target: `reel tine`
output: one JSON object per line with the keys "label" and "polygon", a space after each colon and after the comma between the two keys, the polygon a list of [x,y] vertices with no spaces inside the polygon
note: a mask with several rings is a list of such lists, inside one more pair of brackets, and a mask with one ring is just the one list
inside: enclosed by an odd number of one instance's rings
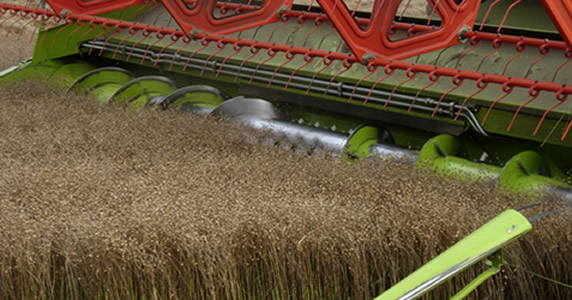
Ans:
{"label": "reel tine", "polygon": [[458,120],[459,117],[463,109],[468,101],[486,89],[488,84],[485,76],[477,81],[477,87],[480,89],[478,90],[466,98],[463,102],[454,119],[455,121]]}
{"label": "reel tine", "polygon": [[[54,22],[58,23],[59,22],[58,18],[60,17],[56,16],[50,16],[46,14],[45,13],[45,12],[49,12],[45,9],[43,14],[42,12],[35,13],[34,21],[37,21],[38,18],[40,18],[40,22],[41,26],[45,25],[49,20],[53,18]],[[34,38],[39,29],[40,26],[34,26],[34,29],[28,41],[29,43],[33,43],[34,42]],[[36,8],[37,9],[39,9],[40,5],[40,3],[39,2]],[[45,37],[45,32],[43,37],[42,38],[42,42]],[[46,30],[46,33],[49,28],[49,26]]]}
{"label": "reel tine", "polygon": [[342,65],[346,68],[335,75],[335,76],[331,78],[326,89],[324,91],[323,95],[326,95],[329,91],[332,84],[334,80],[336,80],[339,76],[348,71],[350,70],[353,65],[353,62],[349,61],[350,60],[345,59],[342,64]]}
{"label": "reel tine", "polygon": [[441,56],[444,52],[450,48],[451,47],[448,47],[441,49],[438,54],[436,58],[433,63],[434,66],[438,66],[437,65]]}
{"label": "reel tine", "polygon": [[[110,40],[120,34],[123,30],[123,28],[121,27],[115,26],[115,33],[111,35],[105,40],[103,45],[98,54],[98,56],[100,56],[104,53],[103,52],[109,41]],[[120,47],[119,46],[115,48],[117,49],[116,50]],[[117,52],[114,52],[114,56],[115,54]]]}
{"label": "reel tine", "polygon": [[252,53],[246,60],[242,61],[235,75],[234,82],[236,82],[240,73],[241,72],[244,65],[251,59],[259,53],[260,49],[254,45],[253,45],[249,48],[251,53]]}
{"label": "reel tine", "polygon": [[[85,37],[97,28],[98,24],[95,24],[95,26],[92,19],[89,23],[90,29],[83,34],[82,35],[80,38],[80,40],[83,40],[84,38]],[[77,46],[76,45],[76,50],[79,50],[80,44],[79,42]]]}
{"label": "reel tine", "polygon": [[351,16],[354,17],[355,17],[355,14],[359,8],[361,4],[361,0],[358,0],[356,3],[356,4],[353,11],[352,10]]}
{"label": "reel tine", "polygon": [[257,65],[251,76],[249,80],[249,84],[251,84],[253,81],[255,76],[259,69],[261,65],[265,65],[272,59],[276,56],[277,52],[277,51],[272,48],[267,49],[267,53],[269,57],[265,60]]}
{"label": "reel tine", "polygon": [[285,55],[287,59],[287,60],[276,68],[273,73],[268,83],[267,87],[270,87],[278,71],[287,64],[291,62],[293,59],[297,55],[289,51],[287,51]]}
{"label": "reel tine", "polygon": [[[385,72],[387,73],[386,76],[383,77],[375,82],[370,89],[367,96],[366,97],[363,103],[366,104],[371,96],[376,86],[380,83],[388,78],[393,75],[393,72],[389,73]],[[386,101],[386,106],[387,104],[390,101]]]}
{"label": "reel tine", "polygon": [[[17,24],[27,18],[31,19],[26,22],[22,26],[18,26],[20,30],[17,34],[17,40],[19,41],[23,33],[28,26],[40,17],[40,14],[34,13],[30,11],[20,10],[21,7],[14,8],[10,7],[8,8],[2,7],[0,10],[0,18],[4,19],[0,23],[0,28],[4,27],[4,24],[9,23],[13,18],[14,20],[7,28],[5,37],[9,37],[12,33]],[[29,0],[22,7],[26,8],[30,8],[31,1]],[[6,18],[6,13],[8,15]]]}
{"label": "reel tine", "polygon": [[[406,75],[408,78],[400,83],[394,87],[385,104],[384,105],[386,108],[391,100],[391,99],[398,88],[414,79],[417,74],[414,70],[413,68],[408,68],[410,69],[406,70]],[[368,95],[368,99],[371,94],[375,86],[373,86]]]}
{"label": "reel tine", "polygon": [[464,80],[464,79],[460,77],[459,78],[458,75],[454,76],[452,80],[455,85],[455,86],[442,95],[439,100],[431,116],[433,118],[436,114],[437,113],[440,106],[440,105],[444,99],[446,97],[452,92],[458,88],[463,84]]}
{"label": "reel tine", "polygon": [[[253,35],[252,40],[256,40],[257,36],[259,32],[262,27],[263,26],[260,26],[256,27],[256,28]],[[239,32],[239,35],[243,34],[242,33],[242,32],[243,31]]]}
{"label": "reel tine", "polygon": [[141,31],[141,32],[143,36],[143,38],[142,38],[133,45],[128,55],[127,54],[126,62],[129,62],[130,59],[134,51],[134,50],[137,46],[138,45],[146,40],[150,37],[151,33],[151,32],[146,30],[146,28]]}
{"label": "reel tine", "polygon": [[502,89],[505,93],[505,94],[494,101],[493,101],[489,107],[481,124],[481,126],[484,126],[487,120],[490,113],[495,105],[511,94],[513,90],[513,86],[510,84],[510,80],[503,84]]}
{"label": "reel tine", "polygon": [[30,18],[30,20],[23,25],[18,35],[17,40],[18,41],[19,41],[26,28],[38,18]]}
{"label": "reel tine", "polygon": [[70,18],[65,18],[65,21],[67,24],[59,29],[56,33],[52,41],[51,47],[53,48],[54,47],[57,40],[61,32],[71,26],[74,22],[70,20],[68,19]]}
{"label": "reel tine", "polygon": [[310,37],[311,36],[317,31],[321,28],[324,23],[322,20],[316,19],[314,22],[316,26],[313,30],[308,33],[306,37],[302,46],[302,47],[306,48],[307,47],[307,43]]}
{"label": "reel tine", "polygon": [[118,52],[118,51],[122,46],[124,42],[133,37],[138,31],[139,30],[134,30],[133,26],[132,26],[128,28],[128,31],[130,34],[119,42],[112,56],[112,57],[114,60],[116,56]]}
{"label": "reel tine", "polygon": [[219,67],[215,76],[215,78],[218,78],[226,62],[231,58],[237,54],[242,50],[243,46],[238,44],[238,42],[235,42],[233,45],[233,49],[236,51],[234,52],[226,57],[225,57],[221,63],[220,67]]}
{"label": "reel tine", "polygon": [[478,72],[480,69],[484,61],[490,56],[499,51],[499,50],[502,46],[502,42],[500,38],[497,38],[492,41],[492,45],[494,49],[481,59],[481,61],[475,71]]}
{"label": "reel tine", "polygon": [[155,46],[155,45],[163,40],[165,36],[165,34],[161,32],[157,32],[155,35],[156,39],[157,38],[154,42],[147,46],[147,47],[142,58],[141,59],[140,64],[144,64],[143,63],[147,57],[148,54],[151,48]]}
{"label": "reel tine", "polygon": [[554,105],[547,110],[545,112],[541,118],[534,132],[533,133],[533,134],[535,137],[539,130],[548,113],[555,109],[566,101],[566,99],[567,95],[563,94],[560,93],[560,92],[556,94],[559,95],[564,95],[563,99],[559,99],[557,95],[557,97],[558,103]]}
{"label": "reel tine", "polygon": [[78,20],[76,21],[79,26],[70,33],[67,38],[64,46],[64,50],[67,49],[70,40],[73,35],[74,35],[85,26],[86,23],[87,22]]}
{"label": "reel tine", "polygon": [[287,18],[286,20],[282,20],[282,24],[281,24],[276,27],[275,27],[271,33],[268,38],[268,41],[271,41],[276,31],[279,30],[279,29],[287,24]]}
{"label": "reel tine", "polygon": [[515,112],[511,121],[508,127],[507,128],[507,132],[510,131],[516,119],[516,118],[523,107],[524,107],[535,100],[539,96],[540,92],[536,87],[536,84],[529,89],[529,93],[532,97],[524,103],[519,106]]}
{"label": "reel tine", "polygon": [[307,11],[311,11],[311,9],[315,3],[316,0],[311,0],[311,1],[308,6]]}
{"label": "reel tine", "polygon": [[118,20],[122,20],[123,14],[126,10],[126,8],[122,8],[120,11],[119,16],[117,18]]}
{"label": "reel tine", "polygon": [[408,0],[401,13],[398,19],[400,22],[408,9],[411,2],[411,0]]}
{"label": "reel tine", "polygon": [[428,20],[426,24],[426,25],[430,25],[430,24],[435,13],[438,5],[441,0],[437,0],[433,5],[432,1],[428,1],[427,3],[433,7],[430,15],[429,16]]}
{"label": "reel tine", "polygon": [[308,95],[313,85],[315,78],[320,74],[326,69],[331,66],[331,65],[333,61],[330,57],[326,56],[322,59],[324,63],[324,67],[317,72],[314,73],[311,79],[305,94]]}
{"label": "reel tine", "polygon": [[102,23],[101,25],[103,29],[105,29],[104,31],[100,33],[93,39],[92,44],[88,53],[88,55],[91,55],[93,48],[95,43],[94,42],[98,40],[101,37],[107,33],[112,27],[108,26],[107,25],[106,23]]}
{"label": "reel tine", "polygon": [[200,75],[202,76],[209,62],[212,58],[214,56],[221,52],[225,48],[227,44],[219,42],[218,44],[217,42],[217,46],[219,49],[211,54],[206,60],[205,64],[204,64],[202,69],[201,70]]}
{"label": "reel tine", "polygon": [[521,2],[523,1],[521,0],[516,0],[515,2],[508,7],[506,12],[497,30],[497,33],[501,33],[500,32],[510,12],[515,6]]}
{"label": "reel tine", "polygon": [[561,138],[561,141],[565,141],[564,140],[572,127],[572,120],[570,120],[568,125],[564,133]]}
{"label": "reel tine", "polygon": [[26,18],[28,14],[27,13],[21,14],[20,12],[20,18],[15,18],[15,20],[8,28],[6,35],[6,37],[8,37],[12,31],[12,30],[17,23],[21,21],[25,18]]}
{"label": "reel tine", "polygon": [[292,46],[293,46],[293,42],[296,36],[297,33],[302,26],[304,26],[307,20],[304,16],[305,15],[300,15],[297,19],[297,21],[299,24],[294,30],[290,32],[286,39],[286,44],[288,41],[292,41],[292,43],[289,44]]}
{"label": "reel tine", "polygon": [[369,64],[367,67],[367,68],[370,72],[359,80],[356,83],[349,98],[348,99],[348,104],[352,100],[359,85],[366,79],[370,77],[377,71],[378,67],[377,65],[373,65]]}
{"label": "reel tine", "polygon": [[192,41],[192,39],[186,36],[184,36],[182,41],[185,42],[174,54],[169,69],[169,71],[172,71],[174,64],[175,60],[181,51],[187,47]]}
{"label": "reel tine", "polygon": [[428,76],[431,82],[423,87],[422,89],[418,90],[415,96],[408,109],[408,111],[409,113],[412,109],[415,103],[422,92],[436,83],[437,83],[440,77],[440,75],[436,73],[436,70],[435,70],[430,73],[429,74]]}
{"label": "reel tine", "polygon": [[[524,51],[526,49],[526,45],[523,44],[522,40],[521,40],[515,44],[515,48],[517,52],[513,57],[508,60],[505,66],[501,75],[503,75],[504,76],[511,62],[520,56]],[[522,37],[520,38],[522,39]]]}
{"label": "reel tine", "polygon": [[28,39],[28,43],[33,43],[34,39],[35,36],[38,31],[39,26],[35,26],[34,29],[30,35],[30,38]]}
{"label": "reel tine", "polygon": [[292,72],[285,86],[284,85],[284,90],[287,90],[296,72],[310,64],[313,61],[314,57],[310,55],[308,54],[310,53],[305,53],[304,56],[305,63],[300,66]]}
{"label": "reel tine", "polygon": [[3,28],[5,23],[6,23],[12,19],[16,16],[18,15],[16,11],[11,10],[7,10],[8,14],[9,12],[9,17],[4,20],[1,22],[0,23],[0,28]]}
{"label": "reel tine", "polygon": [[567,58],[556,70],[554,74],[551,82],[554,82],[559,72],[572,58],[572,51],[570,51],[570,48],[566,48],[565,51],[565,57]]}
{"label": "reel tine", "polygon": [[338,31],[336,29],[332,29],[332,30],[328,32],[328,33],[323,36],[317,48],[320,49],[325,39],[332,34]]}
{"label": "reel tine", "polygon": [[194,51],[189,57],[186,62],[182,70],[182,71],[186,71],[186,70],[192,59],[195,54],[203,50],[209,46],[211,41],[207,40],[203,37],[201,40],[201,45],[203,45],[203,46]]}
{"label": "reel tine", "polygon": [[[474,46],[470,48],[463,52],[460,56],[455,66],[455,69],[458,69],[461,61],[466,55],[475,49],[478,45],[480,41],[480,40],[475,37],[477,36],[474,36],[470,38],[469,43]],[[419,56],[418,57],[419,59]]]}
{"label": "reel tine", "polygon": [[493,7],[500,2],[500,0],[496,0],[490,4],[488,9],[484,17],[480,27],[479,30],[480,31],[482,31],[483,28]]}
{"label": "reel tine", "polygon": [[[59,23],[61,20],[62,19],[58,16],[54,16],[52,19],[54,20],[54,24],[51,25],[46,28],[43,35],[42,34],[42,39],[41,39],[39,44],[40,46],[43,45],[47,32],[59,25]],[[43,17],[42,16],[42,20],[47,21],[45,22],[49,21],[50,17],[45,18]]]}
{"label": "reel tine", "polygon": [[338,43],[337,48],[336,46],[336,51],[334,52],[340,52],[340,50],[343,44],[345,43],[343,39],[341,39]]}
{"label": "reel tine", "polygon": [[547,45],[547,41],[542,45],[540,46],[539,50],[542,55],[542,56],[537,59],[530,65],[524,78],[528,78],[528,77],[530,74],[534,65],[535,65],[542,60],[550,53],[550,49]]}
{"label": "reel tine", "polygon": [[154,63],[154,66],[158,66],[157,65],[160,59],[163,55],[164,51],[172,46],[180,40],[181,36],[176,34],[177,33],[172,33],[170,36],[171,42],[165,46],[161,49],[157,56],[157,58]]}

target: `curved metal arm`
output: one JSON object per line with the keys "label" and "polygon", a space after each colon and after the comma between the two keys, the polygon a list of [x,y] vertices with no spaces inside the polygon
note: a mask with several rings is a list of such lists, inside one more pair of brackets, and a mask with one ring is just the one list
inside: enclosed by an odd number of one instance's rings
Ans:
{"label": "curved metal arm", "polygon": [[469,293],[488,278],[496,273],[502,262],[501,249],[531,230],[532,226],[526,217],[514,210],[507,210],[487,223],[453,246],[417,270],[376,298],[376,300],[393,299],[414,299],[424,294],[484,258],[489,257],[491,269],[483,273],[461,291],[456,297],[462,297]]}

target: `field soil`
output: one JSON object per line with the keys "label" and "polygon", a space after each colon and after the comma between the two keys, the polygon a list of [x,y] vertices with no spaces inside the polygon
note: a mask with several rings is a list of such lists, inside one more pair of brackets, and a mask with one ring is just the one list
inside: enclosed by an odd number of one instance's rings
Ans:
{"label": "field soil", "polygon": [[[124,298],[268,299],[277,298],[316,299],[367,299],[375,296],[504,210],[539,200],[496,193],[492,185],[460,184],[400,163],[367,161],[353,164],[339,162],[325,155],[311,157],[244,142],[244,133],[226,123],[173,112],[127,111],[111,106],[102,106],[87,97],[62,94],[35,80],[0,88],[0,298],[24,299],[39,298]],[[572,290],[531,274],[536,273],[568,284],[572,283],[572,230],[569,214],[561,213],[535,222],[533,231],[507,248],[504,257],[509,264],[477,290],[473,297],[481,299],[572,299]],[[32,54],[33,45],[11,33],[0,42],[0,69],[16,64]],[[480,261],[467,272],[435,291],[432,297],[444,299],[487,267]],[[554,208],[545,204],[526,212],[529,216]]]}

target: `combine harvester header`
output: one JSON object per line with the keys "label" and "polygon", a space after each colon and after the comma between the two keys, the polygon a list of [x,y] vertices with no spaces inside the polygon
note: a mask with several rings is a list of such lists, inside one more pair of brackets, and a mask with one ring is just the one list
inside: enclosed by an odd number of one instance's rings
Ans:
{"label": "combine harvester header", "polygon": [[409,16],[410,1],[375,1],[370,6],[357,1],[320,0],[304,6],[288,1],[105,1],[50,1],[51,10],[0,3],[3,24],[42,22],[46,27],[40,34],[34,59],[21,70],[5,75],[6,79],[41,73],[68,83],[64,89],[86,91],[104,101],[130,106],[167,108],[184,102],[204,113],[219,113],[238,118],[254,127],[268,129],[303,149],[325,149],[347,157],[388,156],[405,159],[463,180],[494,182],[508,191],[521,190],[547,192],[570,198],[570,186],[565,183],[572,169],[571,148],[572,106],[566,101],[572,90],[566,83],[570,80],[571,8],[561,1],[516,1],[511,4],[499,1],[483,4],[479,1],[427,1],[427,15]]}
{"label": "combine harvester header", "polygon": [[191,0],[77,0],[73,1],[47,0],[52,9],[42,8],[39,1],[30,1],[24,6],[0,3],[0,23],[10,34],[16,24],[25,27],[41,24],[34,56],[30,61],[0,73],[0,83],[42,76],[64,91],[90,94],[103,103],[112,103],[126,108],[175,109],[206,115],[224,116],[242,125],[272,133],[279,142],[301,152],[328,151],[344,159],[374,157],[397,159],[436,171],[438,175],[465,181],[492,183],[507,192],[543,193],[547,197],[572,201],[572,188],[568,183],[572,170],[572,103],[567,101],[572,89],[568,84],[572,78],[572,9],[569,0],[488,0],[426,0],[421,14],[411,14],[412,0],[363,1],[319,0],[315,1]]}

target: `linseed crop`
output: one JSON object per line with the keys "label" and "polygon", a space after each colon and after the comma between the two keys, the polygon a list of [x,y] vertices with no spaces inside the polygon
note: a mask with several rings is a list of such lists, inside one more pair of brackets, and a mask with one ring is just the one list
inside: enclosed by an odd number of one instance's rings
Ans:
{"label": "linseed crop", "polygon": [[[490,186],[463,185],[444,181],[405,165],[366,163],[347,165],[325,158],[314,158],[244,143],[242,133],[227,124],[169,112],[132,112],[97,105],[90,99],[60,94],[39,86],[24,84],[11,88],[2,88],[0,117],[0,229],[0,294],[5,298],[98,298],[102,297],[255,298],[369,298],[395,282],[503,210],[520,204],[518,199],[493,193]],[[507,249],[506,261],[569,284],[571,232],[569,218],[561,215],[537,222],[533,232]],[[530,298],[534,294],[539,299],[569,297],[570,290],[508,267],[478,290],[479,297]],[[485,266],[480,263],[454,284],[465,282]],[[445,294],[453,287],[439,291]]]}
{"label": "linseed crop", "polygon": [[[493,186],[464,184],[445,180],[406,165],[384,162],[340,163],[327,157],[312,157],[245,143],[242,132],[225,123],[172,112],[128,111],[96,104],[92,99],[58,93],[40,84],[28,82],[0,90],[0,298],[24,299],[37,298],[124,298],[262,299],[285,298],[320,299],[366,299],[375,296],[502,211],[533,200],[495,193]],[[569,213],[561,213],[535,222],[533,231],[506,249],[504,258],[511,264],[477,290],[474,298],[535,299],[571,299],[570,289],[532,275],[525,270],[568,284],[572,283],[572,232]],[[432,294],[436,298],[445,298],[487,267],[481,262]],[[3,56],[3,65],[14,64],[19,57]],[[549,209],[549,204],[544,206],[528,215]],[[0,52],[5,53],[7,45],[2,43]]]}

